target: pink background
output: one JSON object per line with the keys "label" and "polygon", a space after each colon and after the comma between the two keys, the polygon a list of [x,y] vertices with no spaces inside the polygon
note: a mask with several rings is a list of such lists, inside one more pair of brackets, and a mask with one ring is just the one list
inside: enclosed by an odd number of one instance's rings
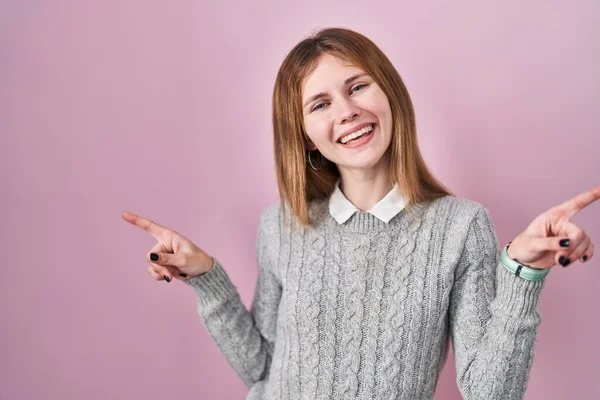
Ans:
{"label": "pink background", "polygon": [[[458,195],[478,201],[490,209],[502,245],[513,238],[539,213],[599,184],[600,32],[600,7],[595,0],[568,2],[528,1],[397,2],[367,4],[363,1],[246,2],[242,1],[4,1],[0,15],[0,170],[2,198],[0,237],[3,273],[0,285],[0,399],[242,399],[247,391],[207,333],[197,315],[194,292],[180,282],[156,282],[147,275],[145,257],[155,239],[120,219],[122,209],[136,212],[183,233],[210,254],[219,257],[249,307],[257,276],[254,245],[260,211],[277,200],[272,151],[271,96],[276,71],[287,52],[300,40],[320,27],[341,26],[361,31],[377,43],[400,71],[415,102],[421,150],[434,173]],[[540,302],[542,320],[526,399],[600,399],[600,326],[597,309],[600,278],[599,253],[590,263],[553,268]],[[573,220],[600,244],[600,202],[579,213]],[[459,399],[451,356],[439,382],[436,399]]]}

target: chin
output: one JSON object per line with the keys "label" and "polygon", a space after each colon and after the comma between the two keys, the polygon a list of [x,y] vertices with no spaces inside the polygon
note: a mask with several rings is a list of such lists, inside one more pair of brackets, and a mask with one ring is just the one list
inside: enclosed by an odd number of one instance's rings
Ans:
{"label": "chin", "polygon": [[368,155],[364,157],[360,157],[360,160],[349,160],[348,164],[343,165],[343,167],[355,169],[369,169],[375,167],[382,159],[384,153],[376,155]]}

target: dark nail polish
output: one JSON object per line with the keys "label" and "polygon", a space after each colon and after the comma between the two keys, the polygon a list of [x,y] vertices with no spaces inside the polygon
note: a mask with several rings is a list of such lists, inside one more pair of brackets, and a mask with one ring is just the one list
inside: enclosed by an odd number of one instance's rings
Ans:
{"label": "dark nail polish", "polygon": [[151,253],[150,258],[153,261],[157,261],[159,257],[158,256],[156,253]]}
{"label": "dark nail polish", "polygon": [[559,243],[561,247],[568,247],[570,244],[570,240],[568,239],[564,239],[559,242]]}
{"label": "dark nail polish", "polygon": [[562,255],[559,259],[559,263],[563,266],[565,265],[566,258],[563,256]]}
{"label": "dark nail polish", "polygon": [[570,263],[571,262],[569,258],[566,258],[566,260],[565,258],[561,264],[563,267],[567,267]]}
{"label": "dark nail polish", "polygon": [[584,255],[582,258],[584,262],[587,261],[588,257],[587,255]]}
{"label": "dark nail polish", "polygon": [[183,273],[178,274],[182,277],[185,277],[183,278],[187,277],[187,274]]}
{"label": "dark nail polish", "polygon": [[166,275],[164,275],[164,278],[167,282],[168,283],[172,280]]}

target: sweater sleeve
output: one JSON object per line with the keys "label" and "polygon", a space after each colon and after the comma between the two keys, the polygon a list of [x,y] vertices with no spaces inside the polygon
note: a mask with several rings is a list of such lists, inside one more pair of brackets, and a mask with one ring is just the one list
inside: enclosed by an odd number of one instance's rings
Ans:
{"label": "sweater sleeve", "polygon": [[455,360],[458,388],[465,400],[500,400],[523,399],[534,355],[534,347],[541,316],[536,309],[545,280],[529,281],[512,274],[501,265],[497,237],[487,209],[481,207],[471,222],[463,251],[455,273],[455,280],[451,295],[449,322]]}
{"label": "sweater sleeve", "polygon": [[277,312],[282,290],[278,276],[275,271],[280,242],[278,210],[272,206],[261,215],[256,244],[258,268],[258,278],[250,311],[242,303],[237,289],[232,283],[219,260],[213,256],[213,268],[205,274],[183,281],[196,291],[198,313],[214,342],[248,388],[268,377],[275,341]]}

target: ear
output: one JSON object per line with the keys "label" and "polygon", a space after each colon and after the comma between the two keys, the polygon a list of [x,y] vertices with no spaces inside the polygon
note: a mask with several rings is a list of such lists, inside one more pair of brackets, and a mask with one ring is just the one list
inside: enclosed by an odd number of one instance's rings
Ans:
{"label": "ear", "polygon": [[307,150],[312,150],[310,151],[317,150],[317,148],[315,144],[309,139],[307,139],[306,143],[305,141],[305,146]]}

